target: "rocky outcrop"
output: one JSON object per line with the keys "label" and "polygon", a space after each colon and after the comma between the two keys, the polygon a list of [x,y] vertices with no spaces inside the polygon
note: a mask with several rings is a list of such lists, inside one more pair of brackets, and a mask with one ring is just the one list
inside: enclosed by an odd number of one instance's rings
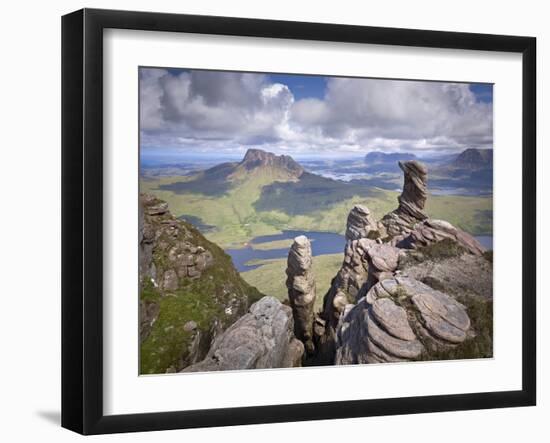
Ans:
{"label": "rocky outcrop", "polygon": [[364,251],[363,260],[367,263],[368,273],[368,277],[366,282],[362,287],[357,298],[364,296],[370,288],[380,281],[386,278],[391,278],[398,267],[400,259],[403,255],[403,251],[389,244],[381,243],[367,239],[360,239],[360,248]]}
{"label": "rocky outcrop", "polygon": [[346,305],[350,303],[355,303],[361,290],[369,279],[368,261],[365,257],[366,249],[377,243],[373,238],[379,238],[385,235],[385,228],[374,220],[367,207],[360,205],[355,205],[349,213],[346,228],[346,243],[342,266],[333,280],[329,289],[323,300],[323,312],[314,319],[314,336],[317,352],[322,362],[332,358],[334,351],[335,330]]}
{"label": "rocky outcrop", "polygon": [[295,366],[299,366],[304,352],[303,344],[295,338],[293,332],[294,328],[291,308],[282,304],[276,298],[266,296],[251,306],[250,311],[231,326],[215,340],[205,359],[186,368],[182,372],[195,372],[252,369],[277,368]]}
{"label": "rocky outcrop", "polygon": [[348,306],[336,332],[336,364],[379,363],[429,359],[431,354],[444,351],[457,345],[472,337],[471,324],[465,307],[447,294],[436,290],[414,279],[399,276],[381,281],[371,288],[365,297],[355,306]]}
{"label": "rocky outcrop", "polygon": [[376,261],[380,268],[372,267],[374,274],[371,278],[376,278],[377,273],[397,268],[398,250],[391,246],[382,244],[374,240],[385,236],[384,227],[375,221],[367,207],[360,205],[354,205],[348,216],[346,230],[346,243],[342,267],[332,282],[331,287],[324,299],[324,318],[331,324],[336,324],[346,304],[356,302],[359,293],[369,279],[369,262]]}
{"label": "rocky outcrop", "polygon": [[397,209],[383,217],[381,223],[386,227],[388,235],[392,237],[410,232],[415,224],[428,218],[424,210],[425,204],[427,197],[427,168],[421,163],[417,161],[398,162],[404,173],[404,184],[402,193],[398,198],[399,205]]}
{"label": "rocky outcrop", "polygon": [[206,238],[189,223],[175,218],[170,212],[166,203],[150,195],[141,195],[139,205],[140,216],[139,227],[140,314],[141,372],[146,374],[176,372],[186,366],[204,358],[213,340],[247,311],[251,303],[259,299],[262,295],[243,280],[224,251]]}
{"label": "rocky outcrop", "polygon": [[259,168],[271,168],[277,170],[285,171],[296,178],[300,177],[304,171],[303,167],[290,156],[284,155],[278,155],[259,149],[248,149],[243,159],[238,166],[246,169],[247,170],[251,170]]}
{"label": "rocky outcrop", "polygon": [[367,207],[363,205],[355,205],[350,212],[347,219],[346,230],[346,239],[349,241],[357,240],[363,238],[377,238],[385,236],[380,232],[383,228],[383,226],[377,223]]}
{"label": "rocky outcrop", "polygon": [[455,227],[448,222],[442,220],[428,219],[414,226],[414,228],[405,234],[396,236],[391,240],[391,244],[403,249],[416,249],[424,247],[446,240],[450,240],[458,245],[467,252],[476,255],[481,255],[485,252],[485,248],[471,235]]}
{"label": "rocky outcrop", "polygon": [[140,200],[140,238],[139,247],[140,279],[142,283],[148,278],[160,291],[176,291],[179,287],[181,279],[198,279],[204,271],[213,265],[213,254],[202,246],[193,243],[193,235],[186,224],[169,213],[167,204],[150,195],[141,195]]}
{"label": "rocky outcrop", "polygon": [[289,251],[286,271],[287,277],[286,285],[288,289],[288,295],[294,318],[294,329],[296,337],[303,342],[306,350],[310,355],[313,351],[314,347],[313,342],[313,321],[314,313],[313,311],[316,298],[316,293],[315,282],[312,270],[312,259],[311,244],[307,237],[303,236],[299,236],[295,238]]}
{"label": "rocky outcrop", "polygon": [[323,311],[312,321],[318,364],[335,364],[374,363],[439,358],[449,358],[450,352],[466,340],[476,336],[466,307],[457,298],[472,308],[477,322],[476,327],[482,332],[473,345],[457,350],[464,355],[477,357],[492,355],[492,266],[491,257],[474,237],[444,221],[429,219],[424,211],[427,195],[427,171],[424,165],[416,161],[399,162],[405,177],[403,191],[399,199],[399,207],[378,222],[372,218],[368,209],[363,206],[354,206],[348,217],[344,261],[324,299]]}

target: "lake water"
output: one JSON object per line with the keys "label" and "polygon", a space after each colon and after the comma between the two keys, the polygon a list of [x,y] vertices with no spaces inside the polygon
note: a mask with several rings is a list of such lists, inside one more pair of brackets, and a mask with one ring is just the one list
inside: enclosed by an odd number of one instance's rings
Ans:
{"label": "lake water", "polygon": [[227,249],[224,251],[231,256],[234,264],[239,272],[244,272],[258,268],[261,265],[247,265],[246,263],[252,260],[278,259],[287,257],[289,248],[284,248],[264,250],[255,249],[251,246],[274,241],[292,239],[300,235],[305,235],[310,239],[312,246],[312,252],[313,256],[338,253],[343,253],[345,245],[345,237],[338,234],[326,232],[310,232],[287,230],[279,234],[262,236],[255,237],[246,247],[238,249]]}
{"label": "lake water", "polygon": [[[343,255],[346,241],[344,236],[339,234],[324,232],[308,232],[291,230],[287,230],[279,234],[262,236],[255,237],[246,247],[238,249],[227,249],[224,251],[230,255],[236,268],[240,272],[246,272],[262,266],[258,264],[246,264],[253,260],[279,259],[288,257],[289,248],[283,248],[264,250],[254,249],[252,245],[256,245],[281,240],[294,239],[296,236],[305,235],[310,239],[312,246],[312,252],[313,256],[340,253]],[[474,237],[486,248],[493,249],[493,239],[492,235],[482,235]]]}

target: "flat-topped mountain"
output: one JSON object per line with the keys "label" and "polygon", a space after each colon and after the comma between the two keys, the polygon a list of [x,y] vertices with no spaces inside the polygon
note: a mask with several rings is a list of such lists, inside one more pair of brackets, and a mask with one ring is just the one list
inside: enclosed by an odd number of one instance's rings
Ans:
{"label": "flat-topped mountain", "polygon": [[478,170],[492,168],[493,164],[493,149],[483,149],[469,148],[460,153],[451,164],[452,167],[459,169]]}
{"label": "flat-topped mountain", "polygon": [[248,149],[242,161],[238,165],[238,167],[243,167],[247,170],[251,170],[259,168],[273,168],[281,170],[299,177],[304,171],[301,165],[296,162],[291,156],[285,155],[278,155],[258,149]]}
{"label": "flat-topped mountain", "polygon": [[296,181],[304,174],[304,168],[291,157],[286,155],[278,155],[258,149],[249,149],[240,162],[225,162],[190,176],[188,180],[162,185],[160,189],[181,193],[195,192],[207,195],[217,195],[224,194],[246,182],[253,181],[263,185],[269,184],[277,181],[281,182]]}

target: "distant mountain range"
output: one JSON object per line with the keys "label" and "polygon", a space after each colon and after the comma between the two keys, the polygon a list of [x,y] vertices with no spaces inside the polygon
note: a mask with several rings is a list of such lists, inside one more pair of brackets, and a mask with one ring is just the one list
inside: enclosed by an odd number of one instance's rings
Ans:
{"label": "distant mountain range", "polygon": [[457,169],[461,169],[476,170],[492,168],[493,164],[493,149],[479,149],[471,148],[463,151],[452,161],[451,166]]}
{"label": "distant mountain range", "polygon": [[428,164],[432,163],[454,169],[467,169],[472,171],[483,169],[492,168],[493,160],[493,149],[487,149],[468,148],[458,154],[434,158],[418,158],[414,153],[387,153],[379,151],[374,151],[369,153],[365,156],[364,161],[367,167],[374,166],[380,167],[382,165],[396,166],[399,161],[419,160]]}
{"label": "distant mountain range", "polygon": [[[167,201],[175,215],[200,227],[212,240],[225,247],[242,244],[257,236],[284,230],[303,229],[314,231],[341,232],[341,220],[349,210],[350,204],[364,203],[378,213],[384,213],[394,206],[395,194],[403,185],[403,176],[397,162],[416,156],[406,153],[370,155],[377,163],[368,165],[362,159],[353,163],[331,159],[313,168],[299,163],[287,155],[278,155],[258,149],[249,149],[240,161],[229,161],[211,167],[214,157],[205,169],[192,171],[187,174],[159,177],[148,177],[140,183],[142,191],[157,195]],[[455,156],[451,159],[444,159],[445,167],[432,162],[428,164],[429,175],[428,188],[431,193],[447,195],[451,201],[454,195],[471,196],[483,196],[492,194],[492,168],[469,170],[448,166],[459,157]],[[459,226],[470,232],[488,232],[488,214],[472,215],[479,208],[490,208],[481,200],[463,210],[468,214],[457,210],[463,220]],[[353,176],[347,182],[337,176],[346,174]],[[453,217],[443,212],[444,219],[456,221]]]}
{"label": "distant mountain range", "polygon": [[416,160],[417,156],[411,153],[386,153],[378,151],[369,152],[366,156],[364,160],[367,165],[380,164],[385,164],[390,163],[395,164],[399,161],[403,161]]}

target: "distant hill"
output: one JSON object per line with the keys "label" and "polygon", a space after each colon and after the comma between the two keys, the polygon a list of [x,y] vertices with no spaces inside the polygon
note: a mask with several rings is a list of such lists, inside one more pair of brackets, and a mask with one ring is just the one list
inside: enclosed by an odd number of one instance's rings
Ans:
{"label": "distant hill", "polygon": [[386,153],[378,151],[374,151],[368,153],[365,157],[364,161],[369,165],[378,164],[386,164],[388,163],[395,164],[399,161],[417,160],[417,158],[414,154],[410,153]]}
{"label": "distant hill", "polygon": [[374,151],[367,154],[364,159],[365,167],[365,172],[372,174],[385,173],[398,174],[396,175],[401,176],[401,171],[398,165],[399,160],[400,161],[416,160],[417,158],[413,153],[387,153],[378,151]]}
{"label": "distant hill", "polygon": [[450,164],[450,166],[456,169],[465,169],[473,171],[475,170],[488,169],[492,168],[493,164],[493,149],[483,149],[469,148],[460,153]]}

